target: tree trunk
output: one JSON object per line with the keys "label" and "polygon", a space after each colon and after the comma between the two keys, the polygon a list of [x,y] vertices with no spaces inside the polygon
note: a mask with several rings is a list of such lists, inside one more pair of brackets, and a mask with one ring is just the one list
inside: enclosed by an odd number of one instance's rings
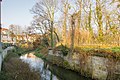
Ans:
{"label": "tree trunk", "polygon": [[53,37],[53,21],[51,21],[51,48],[55,47],[54,46]]}
{"label": "tree trunk", "polygon": [[96,9],[97,21],[99,29],[98,30],[98,39],[99,41],[103,41],[103,28],[102,15],[102,10],[100,2],[100,0],[96,0]]}
{"label": "tree trunk", "polygon": [[71,56],[74,50],[74,41],[75,29],[75,22],[73,14],[71,17],[71,32],[72,30],[71,37]]}

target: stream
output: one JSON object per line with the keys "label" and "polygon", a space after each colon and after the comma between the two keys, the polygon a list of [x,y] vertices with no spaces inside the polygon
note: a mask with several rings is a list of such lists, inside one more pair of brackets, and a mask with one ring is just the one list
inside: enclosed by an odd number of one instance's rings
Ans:
{"label": "stream", "polygon": [[32,53],[30,54],[26,54],[20,57],[20,58],[23,62],[28,63],[31,70],[35,70],[40,72],[41,79],[39,80],[92,80],[88,78],[82,76],[77,73],[70,70],[67,70],[63,68],[59,67],[55,65],[53,65],[47,62],[42,60],[42,59],[37,57],[33,54]]}

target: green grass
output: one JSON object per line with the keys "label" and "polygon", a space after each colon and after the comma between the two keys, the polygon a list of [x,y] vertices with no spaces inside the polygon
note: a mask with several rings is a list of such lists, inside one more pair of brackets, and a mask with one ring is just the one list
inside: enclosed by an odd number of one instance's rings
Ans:
{"label": "green grass", "polygon": [[35,53],[35,56],[40,57],[38,58],[43,58],[43,55],[39,53]]}
{"label": "green grass", "polygon": [[33,51],[33,50],[26,48],[16,47],[15,52],[17,54],[20,56]]}
{"label": "green grass", "polygon": [[112,50],[112,51],[116,53],[119,53],[120,55],[120,47],[114,47],[110,49]]}
{"label": "green grass", "polygon": [[79,47],[75,47],[75,51],[81,54],[96,55],[94,56],[106,57],[111,58],[120,59],[120,47],[104,48],[89,48],[91,47],[87,48],[85,47],[83,48]]}

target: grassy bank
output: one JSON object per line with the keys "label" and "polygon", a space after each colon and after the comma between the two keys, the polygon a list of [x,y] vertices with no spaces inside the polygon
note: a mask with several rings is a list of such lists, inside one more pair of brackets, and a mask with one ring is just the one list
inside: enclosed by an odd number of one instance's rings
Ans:
{"label": "grassy bank", "polygon": [[87,48],[75,47],[75,52],[79,53],[80,54],[84,54],[96,56],[110,58],[112,58],[120,60],[120,47],[104,48]]}
{"label": "grassy bank", "polygon": [[[90,47],[82,47],[78,46],[80,47],[75,47],[74,49],[74,53],[82,54],[90,56],[89,55],[97,56],[101,57],[112,58],[120,60],[120,47],[112,47],[106,48],[92,47],[88,46]],[[53,49],[53,53],[55,53],[55,51],[61,50],[62,54],[65,56],[67,56],[70,52],[70,48],[62,45],[61,45],[59,46],[58,46]],[[37,48],[35,51],[35,53],[38,53],[35,55],[40,56],[39,53],[45,55],[49,54],[48,53],[48,49],[46,48]]]}
{"label": "grassy bank", "polygon": [[33,49],[25,48],[17,47],[16,45],[15,49],[15,53],[19,56],[26,54],[27,53],[29,53],[35,50]]}
{"label": "grassy bank", "polygon": [[39,72],[35,71],[31,71],[28,64],[23,62],[19,59],[19,56],[16,52],[18,51],[15,52],[11,51],[9,51],[9,53],[5,59],[3,63],[2,73],[1,71],[0,76],[0,80],[40,80],[40,77]]}

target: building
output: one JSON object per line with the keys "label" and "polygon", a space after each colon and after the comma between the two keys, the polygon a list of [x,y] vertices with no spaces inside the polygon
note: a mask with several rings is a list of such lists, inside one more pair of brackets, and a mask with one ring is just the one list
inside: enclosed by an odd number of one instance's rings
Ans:
{"label": "building", "polygon": [[4,43],[11,43],[12,41],[11,37],[10,36],[10,31],[8,29],[4,28],[2,28],[1,31],[1,41]]}
{"label": "building", "polygon": [[16,34],[12,33],[9,29],[5,28],[2,28],[1,31],[1,41],[4,43],[13,43],[13,44],[21,42],[31,42],[31,43],[35,41],[40,35],[41,34],[22,34],[24,33],[20,34]]}

